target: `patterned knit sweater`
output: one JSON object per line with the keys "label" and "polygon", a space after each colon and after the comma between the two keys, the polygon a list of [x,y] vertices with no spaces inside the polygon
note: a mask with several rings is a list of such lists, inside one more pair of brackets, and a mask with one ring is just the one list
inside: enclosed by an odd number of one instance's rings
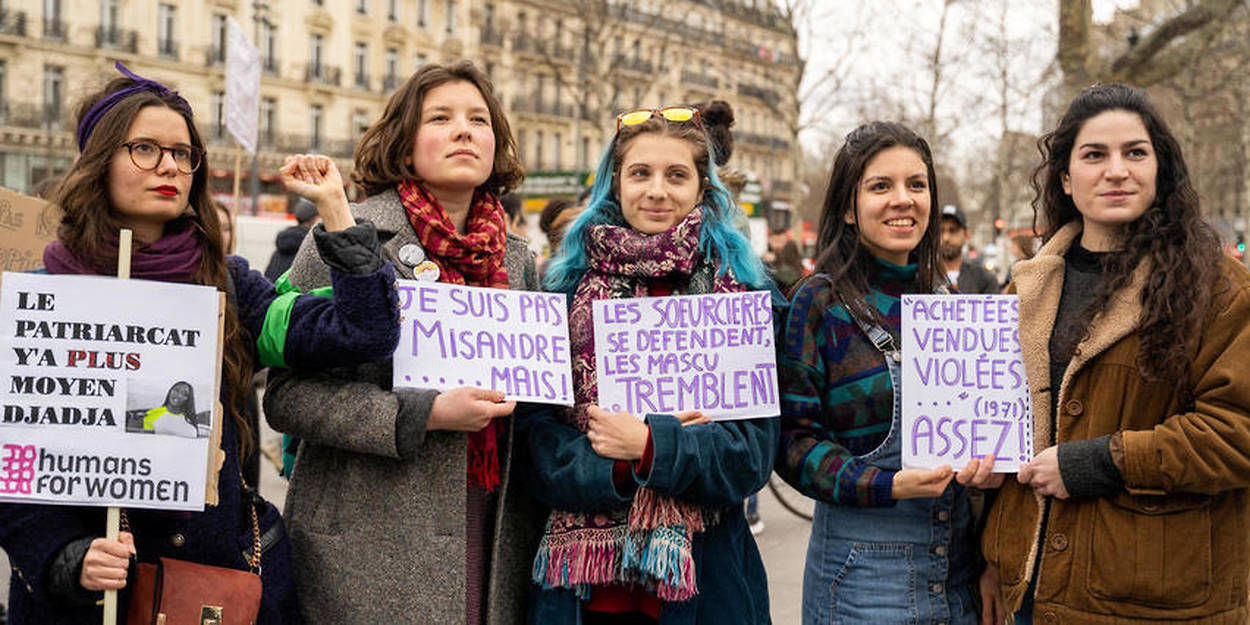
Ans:
{"label": "patterned knit sweater", "polygon": [[[778,347],[778,367],[781,390],[781,442],[775,470],[792,485],[810,497],[835,504],[884,507],[893,505],[892,484],[894,472],[873,467],[855,458],[877,448],[889,433],[893,412],[893,387],[884,358],[846,312],[826,280],[809,280],[794,293]],[[876,259],[870,279],[869,303],[880,313],[884,327],[900,346],[901,314],[900,295],[915,291],[916,265],[898,266]]]}

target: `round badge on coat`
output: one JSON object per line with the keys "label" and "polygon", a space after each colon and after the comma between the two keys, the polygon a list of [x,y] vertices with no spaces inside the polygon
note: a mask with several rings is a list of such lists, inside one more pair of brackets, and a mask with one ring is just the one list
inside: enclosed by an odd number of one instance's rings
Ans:
{"label": "round badge on coat", "polygon": [[401,262],[411,267],[415,267],[426,260],[426,256],[423,250],[419,245],[411,244],[404,244],[398,251],[398,257]]}
{"label": "round badge on coat", "polygon": [[424,281],[436,282],[440,276],[440,268],[432,261],[426,260],[413,267],[413,275],[414,279]]}

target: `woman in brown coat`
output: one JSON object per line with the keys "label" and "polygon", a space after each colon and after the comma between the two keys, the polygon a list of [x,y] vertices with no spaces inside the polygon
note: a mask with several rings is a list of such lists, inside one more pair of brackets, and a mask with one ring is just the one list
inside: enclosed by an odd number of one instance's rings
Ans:
{"label": "woman in brown coat", "polygon": [[1016,623],[1246,623],[1250,544],[1250,276],[1247,269],[1221,253],[1217,235],[1204,221],[1178,144],[1140,89],[1113,84],[1088,87],[1073,100],[1056,130],[1042,139],[1045,161],[1034,175],[1045,244],[1036,258],[1016,264],[1012,290],[1020,296],[1020,335],[1033,403],[1036,457],[1003,485],[989,515],[982,543],[989,564],[982,579],[983,622],[1000,622],[1006,612],[1016,612]]}

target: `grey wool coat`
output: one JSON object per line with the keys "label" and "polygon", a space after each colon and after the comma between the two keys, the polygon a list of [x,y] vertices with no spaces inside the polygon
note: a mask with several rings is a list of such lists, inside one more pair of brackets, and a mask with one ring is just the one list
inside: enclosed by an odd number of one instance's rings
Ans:
{"label": "grey wool coat", "polygon": [[[301,438],[286,501],[285,518],[293,544],[293,569],[305,620],[310,624],[418,623],[431,625],[464,623],[466,612],[466,514],[467,434],[425,429],[437,390],[391,389],[391,361],[319,372],[282,371],[270,376],[264,411],[274,428]],[[488,625],[509,625],[523,622],[530,567],[545,517],[512,472],[514,428],[508,416],[505,437],[500,441],[501,475],[490,559],[485,620]],[[420,244],[396,192],[390,189],[352,207],[356,217],[371,220],[377,227],[385,258],[393,263],[400,278],[412,278],[411,267],[399,260],[400,247]],[[538,290],[534,261],[522,239],[509,235],[505,256],[510,289]],[[307,239],[293,262],[290,279],[302,290],[329,285],[329,272]]]}

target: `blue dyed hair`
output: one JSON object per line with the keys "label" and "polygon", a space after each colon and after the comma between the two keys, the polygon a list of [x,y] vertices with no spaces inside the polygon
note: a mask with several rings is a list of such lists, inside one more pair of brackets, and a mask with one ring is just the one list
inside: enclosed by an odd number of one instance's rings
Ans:
{"label": "blue dyed hair", "polygon": [[[734,226],[735,216],[741,211],[717,176],[706,134],[700,129],[704,144],[695,150],[697,160],[702,154],[703,163],[696,163],[701,174],[708,180],[701,203],[704,209],[700,238],[700,250],[705,256],[719,259],[718,276],[732,269],[735,279],[755,289],[768,289],[770,284],[765,268],[746,237]],[[548,290],[572,294],[589,267],[585,238],[591,228],[602,223],[628,227],[614,185],[618,164],[615,157],[620,139],[619,132],[608,145],[598,164],[586,209],[569,227],[557,255],[552,258],[544,277],[543,284]],[[665,133],[666,125],[686,122],[669,122],[658,116],[650,121],[630,128],[640,128],[637,132],[628,135],[626,141],[648,133]]]}

